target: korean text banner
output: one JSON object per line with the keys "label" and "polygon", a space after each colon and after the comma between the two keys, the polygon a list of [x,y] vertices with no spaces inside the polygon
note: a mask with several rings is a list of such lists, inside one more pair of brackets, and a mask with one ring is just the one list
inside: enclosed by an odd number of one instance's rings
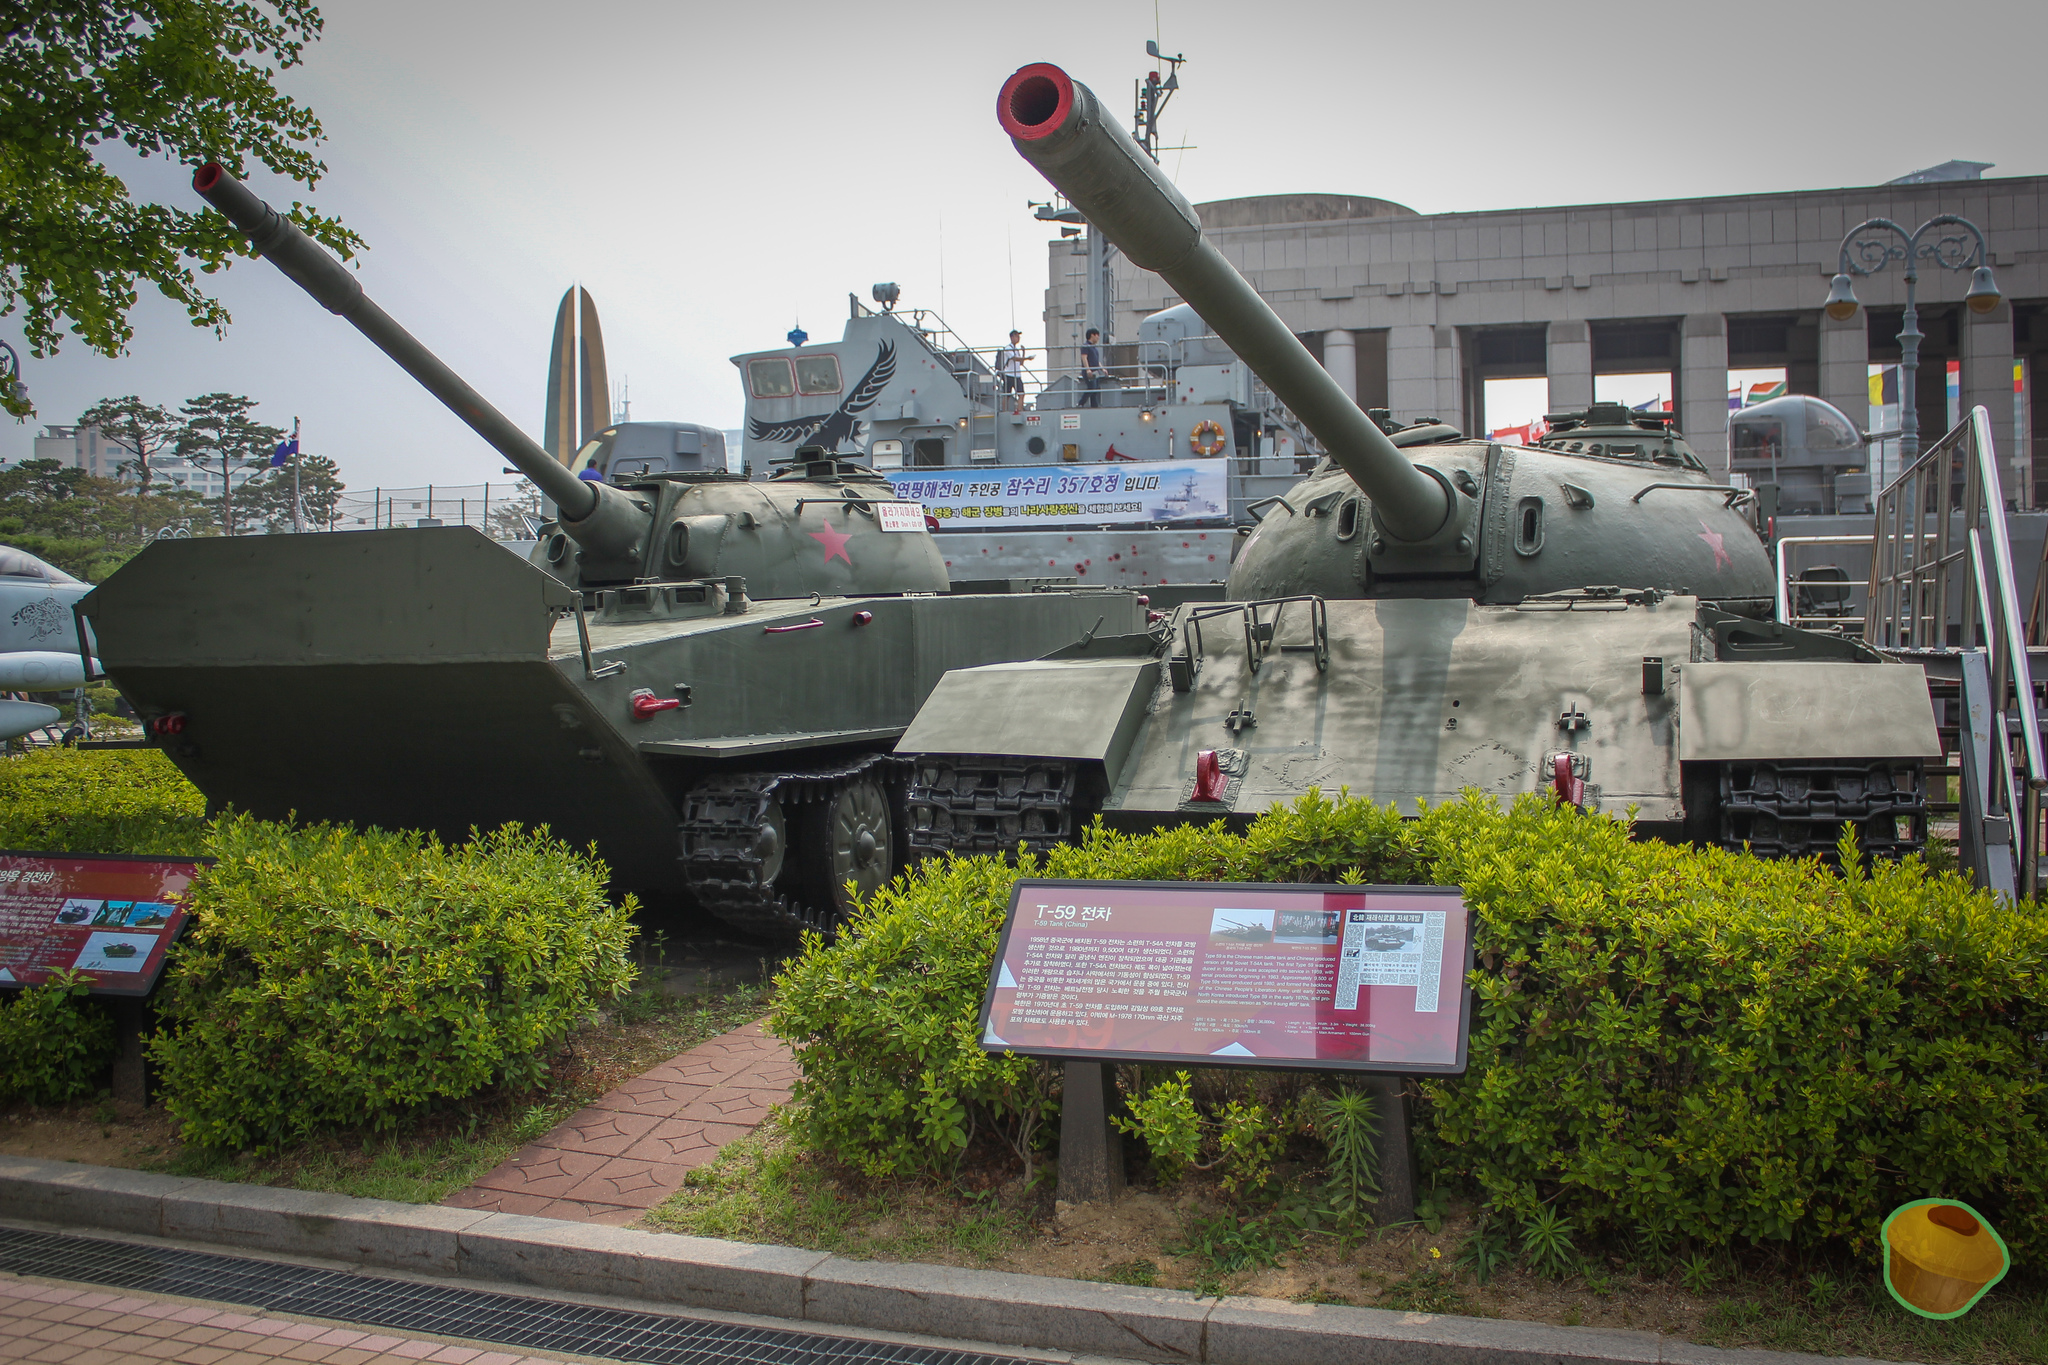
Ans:
{"label": "korean text banner", "polygon": [[1025,466],[890,471],[887,476],[899,498],[922,503],[944,530],[983,526],[1053,525],[1079,521],[1100,524],[1148,524],[1225,517],[1228,512],[1227,474],[1221,460],[1184,463],[1144,462],[1093,465]]}
{"label": "korean text banner", "polygon": [[984,1049],[1032,1055],[1447,1074],[1464,1071],[1469,1017],[1470,917],[1457,888],[1024,881],[1017,883],[982,1015]]}

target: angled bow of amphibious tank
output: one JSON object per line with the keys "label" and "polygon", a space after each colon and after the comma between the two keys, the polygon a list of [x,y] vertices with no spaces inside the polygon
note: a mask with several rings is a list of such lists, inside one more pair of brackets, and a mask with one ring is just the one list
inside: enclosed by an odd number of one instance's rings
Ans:
{"label": "angled bow of amphibious tank", "polygon": [[579,847],[595,843],[620,890],[686,897],[736,928],[768,936],[833,926],[855,895],[878,887],[904,858],[903,762],[887,751],[946,671],[1070,650],[1104,650],[1147,626],[1135,594],[1105,589],[955,595],[922,513],[864,466],[809,448],[763,482],[728,474],[706,427],[625,423],[566,465],[552,458],[371,300],[353,274],[218,166],[205,167],[194,185],[278,268],[374,343],[538,486],[552,508],[530,562],[465,526],[157,542],[84,600],[103,666],[135,706],[153,738],[217,809],[435,831],[452,840],[511,821],[547,826]]}
{"label": "angled bow of amphibious tank", "polygon": [[[1648,831],[1791,855],[1831,852],[1846,819],[1874,854],[1911,852],[1926,836],[1923,760],[1940,754],[1924,674],[1846,636],[1794,630],[1771,621],[1772,569],[1746,508],[1749,492],[1715,477],[1670,427],[1606,404],[1558,418],[1556,436],[1531,447],[1468,438],[1438,422],[1402,426],[1360,410],[1205,235],[1197,212],[1087,88],[1047,63],[1017,71],[998,95],[997,116],[1018,152],[1136,266],[1155,271],[1321,442],[1328,457],[1245,530],[1222,603],[1182,606],[1150,671],[1134,660],[1048,661],[954,674],[933,695],[899,746],[918,758],[910,800],[914,848],[930,850],[1007,848],[979,812],[993,791],[1097,793],[1093,806],[1043,797],[1041,825],[1070,830],[1093,809],[1117,826],[1249,816],[1315,788],[1343,788],[1411,812],[1475,788],[1503,800],[1529,791],[1634,816]],[[1057,732],[1053,698],[1083,697],[1100,733]]]}

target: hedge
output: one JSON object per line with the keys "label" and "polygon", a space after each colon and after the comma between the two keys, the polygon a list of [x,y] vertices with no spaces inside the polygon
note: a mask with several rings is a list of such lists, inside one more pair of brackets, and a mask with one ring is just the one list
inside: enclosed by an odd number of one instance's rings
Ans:
{"label": "hedge", "polygon": [[832,945],[813,938],[783,975],[772,1028],[797,1050],[800,1135],[875,1174],[946,1168],[984,1128],[1027,1150],[1055,1130],[1056,1097],[1044,1067],[979,1052],[976,1015],[1012,882],[1019,877],[1266,881],[1429,882],[1460,885],[1479,918],[1469,1073],[1423,1083],[1418,1147],[1437,1182],[1464,1185],[1501,1215],[1527,1223],[1544,1210],[1586,1232],[1707,1246],[1839,1243],[1869,1256],[1883,1215],[1905,1199],[1940,1194],[1983,1208],[2025,1264],[2048,1237],[2047,912],[2003,903],[1915,859],[1862,872],[1851,855],[1846,870],[1632,840],[1626,823],[1525,797],[1508,810],[1475,793],[1403,823],[1391,810],[1313,792],[1235,835],[1219,824],[1131,836],[1094,829],[1083,844],[1010,866],[989,857],[928,864],[874,895]]}
{"label": "hedge", "polygon": [[205,835],[205,799],[161,753],[153,750],[88,750],[44,748],[0,761],[0,848],[28,851],[192,855],[200,852]]}
{"label": "hedge", "polygon": [[173,954],[156,1002],[166,1027],[148,1043],[168,1107],[188,1142],[211,1147],[269,1149],[329,1126],[389,1129],[427,1105],[464,1098],[490,1085],[533,1087],[545,1076],[549,1054],[570,1028],[631,985],[632,902],[608,904],[606,865],[546,834],[510,825],[453,847],[423,835],[320,825],[302,828],[232,816],[213,823],[205,846],[218,862],[192,885],[192,924]]}

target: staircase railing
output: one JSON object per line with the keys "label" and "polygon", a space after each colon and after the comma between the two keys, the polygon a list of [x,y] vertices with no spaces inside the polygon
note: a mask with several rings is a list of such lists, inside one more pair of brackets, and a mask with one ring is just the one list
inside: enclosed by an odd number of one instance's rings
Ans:
{"label": "staircase railing", "polygon": [[2012,894],[2033,895],[2036,889],[2042,790],[2048,787],[2035,689],[2027,649],[2027,618],[2020,610],[2006,510],[1988,412],[1979,405],[1877,495],[1864,639],[1875,647],[1902,656],[1963,653],[1964,744],[1961,825],[1964,853],[1983,883]]}

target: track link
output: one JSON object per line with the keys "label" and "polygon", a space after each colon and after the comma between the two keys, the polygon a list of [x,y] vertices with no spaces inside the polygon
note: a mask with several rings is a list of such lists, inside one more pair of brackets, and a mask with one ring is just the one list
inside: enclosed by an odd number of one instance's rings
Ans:
{"label": "track link", "polygon": [[1803,858],[1818,855],[1832,864],[1843,822],[1854,824],[1864,853],[1871,858],[1896,859],[1924,851],[1928,825],[1926,782],[1921,763],[1891,760],[1862,763],[1729,762],[1720,768],[1718,784],[1718,842],[1725,848],[1771,857]]}
{"label": "track link", "polygon": [[912,765],[907,801],[909,850],[913,859],[951,854],[1011,854],[1021,845],[1034,854],[1074,839],[1080,766],[1072,760],[1028,759],[971,755],[917,758]]}
{"label": "track link", "polygon": [[906,761],[878,753],[836,768],[746,772],[711,776],[688,792],[679,833],[681,864],[688,889],[703,908],[735,928],[758,937],[788,939],[810,929],[832,938],[840,921],[823,868],[804,865],[822,856],[822,850],[786,848],[779,875],[763,877],[767,862],[762,844],[765,817],[773,804],[782,805],[786,830],[798,823],[801,807],[829,799],[849,781],[864,775],[879,775],[896,808]]}

